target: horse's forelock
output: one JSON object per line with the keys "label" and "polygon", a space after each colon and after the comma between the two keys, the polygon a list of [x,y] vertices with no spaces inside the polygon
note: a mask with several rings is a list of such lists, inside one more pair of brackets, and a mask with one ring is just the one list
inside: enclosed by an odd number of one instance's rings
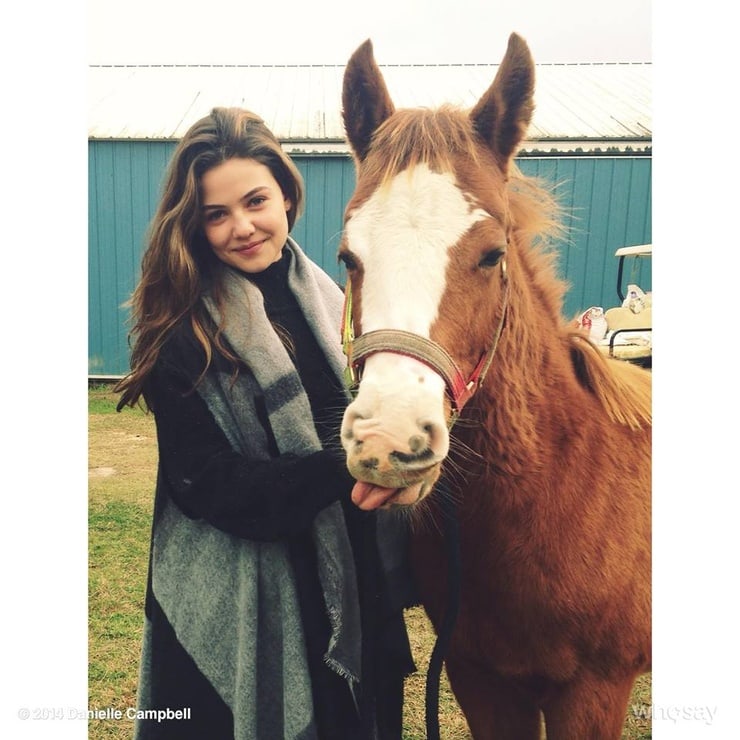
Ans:
{"label": "horse's forelock", "polygon": [[380,126],[374,134],[372,147],[363,167],[363,173],[379,183],[386,183],[400,172],[420,164],[426,164],[432,171],[439,172],[453,171],[455,158],[461,155],[479,163],[481,142],[476,140],[474,132],[465,111],[449,106],[444,106],[436,110],[424,109],[402,109],[397,111]]}

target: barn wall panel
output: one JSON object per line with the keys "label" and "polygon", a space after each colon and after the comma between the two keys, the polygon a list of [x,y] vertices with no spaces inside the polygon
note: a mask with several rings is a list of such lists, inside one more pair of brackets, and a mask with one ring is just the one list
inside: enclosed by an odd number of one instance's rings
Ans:
{"label": "barn wall panel", "polygon": [[[176,144],[171,141],[89,141],[89,374],[94,375],[119,375],[127,372],[129,351],[127,339],[129,313],[126,304],[137,282],[148,226],[160,196],[165,168]],[[651,242],[651,158],[643,157],[548,156],[519,158],[518,165],[525,175],[536,176],[553,187],[563,211],[564,236],[556,244],[558,270],[568,285],[563,312],[567,318],[592,305],[615,306],[617,262],[613,255],[618,246]],[[344,208],[354,188],[354,164],[348,156],[295,155],[294,159],[306,183],[307,198],[305,212],[292,233],[307,253],[339,283],[343,282],[343,269],[335,259],[340,240]],[[651,265],[643,265],[626,273],[625,281],[636,282],[647,291],[651,286]]]}

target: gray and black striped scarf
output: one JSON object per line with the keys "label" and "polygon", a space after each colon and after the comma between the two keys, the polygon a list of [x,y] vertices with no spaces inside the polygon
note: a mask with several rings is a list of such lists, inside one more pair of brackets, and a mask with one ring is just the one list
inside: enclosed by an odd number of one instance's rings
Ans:
{"label": "gray and black striped scarf", "polygon": [[[154,533],[152,548],[152,589],[175,631],[177,638],[233,712],[235,740],[263,740],[268,737],[307,740],[316,737],[310,681],[296,589],[286,544],[245,541],[183,514],[169,501]],[[269,459],[268,441],[254,408],[254,396],[261,393],[267,405],[270,424],[281,453],[306,455],[321,449],[306,394],[286,349],[267,318],[260,290],[242,275],[230,269],[225,271],[226,304],[226,338],[252,371],[242,372],[234,385],[229,374],[210,373],[198,389],[234,449],[252,459]],[[361,638],[359,606],[353,557],[339,502],[323,510],[315,520],[313,531],[324,598],[331,625],[331,636],[324,660],[355,689],[360,675]],[[338,287],[289,238],[287,247],[293,252],[287,281],[338,379],[342,377],[344,362],[339,333],[343,297]],[[213,301],[206,299],[206,304],[216,323],[222,319]],[[140,686],[140,696],[145,695],[147,686]]]}

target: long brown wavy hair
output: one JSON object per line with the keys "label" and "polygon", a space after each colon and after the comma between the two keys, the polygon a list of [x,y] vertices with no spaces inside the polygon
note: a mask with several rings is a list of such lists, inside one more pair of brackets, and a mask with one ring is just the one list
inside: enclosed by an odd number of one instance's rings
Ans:
{"label": "long brown wavy hair", "polygon": [[220,338],[220,326],[214,330],[201,299],[206,286],[219,306],[223,300],[216,267],[218,260],[203,234],[201,209],[202,202],[201,179],[207,171],[231,158],[251,158],[267,167],[291,205],[287,213],[289,232],[302,211],[304,196],[303,180],[296,166],[283,151],[278,140],[256,114],[244,109],[217,107],[191,127],[180,141],[169,164],[162,197],[149,229],[148,245],[142,259],[141,278],[130,300],[132,328],[128,338],[132,348],[129,373],[115,386],[121,396],[118,407],[133,406],[141,399],[145,383],[171,330],[181,321],[190,319],[195,336],[204,349],[206,360],[203,371],[209,366],[215,349],[232,361],[237,362]]}

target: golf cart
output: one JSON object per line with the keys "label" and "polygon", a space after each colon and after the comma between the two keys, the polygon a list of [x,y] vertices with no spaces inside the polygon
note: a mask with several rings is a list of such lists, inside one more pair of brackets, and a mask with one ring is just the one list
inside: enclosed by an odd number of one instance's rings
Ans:
{"label": "golf cart", "polygon": [[[602,352],[611,356],[650,368],[652,364],[652,292],[643,290],[638,284],[638,279],[651,281],[649,270],[642,270],[639,262],[652,257],[652,244],[621,247],[615,251],[615,257],[619,260],[616,291],[621,305],[610,308],[605,311],[599,307],[592,307],[579,316],[579,326],[586,331]],[[630,265],[630,271],[627,287],[624,289],[625,265]]]}

